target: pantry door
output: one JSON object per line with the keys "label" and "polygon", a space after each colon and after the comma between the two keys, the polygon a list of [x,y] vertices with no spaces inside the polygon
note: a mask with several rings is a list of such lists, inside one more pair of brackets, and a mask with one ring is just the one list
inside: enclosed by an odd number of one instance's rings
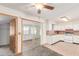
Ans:
{"label": "pantry door", "polygon": [[15,44],[16,38],[16,19],[12,19],[10,22],[10,49],[14,54],[16,50],[16,45],[15,47],[16,42]]}
{"label": "pantry door", "polygon": [[22,42],[21,44],[22,40],[22,30],[21,26],[22,28],[21,24],[22,26],[21,18],[15,18],[11,20],[10,23],[10,46],[11,52],[12,50],[15,54],[16,55],[20,55],[22,52]]}

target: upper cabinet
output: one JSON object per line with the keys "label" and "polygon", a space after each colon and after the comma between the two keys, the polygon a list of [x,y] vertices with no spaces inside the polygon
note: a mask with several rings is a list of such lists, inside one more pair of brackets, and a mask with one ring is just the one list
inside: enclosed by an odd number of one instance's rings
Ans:
{"label": "upper cabinet", "polygon": [[54,25],[54,30],[61,30],[70,29],[79,30],[79,23],[76,23],[72,22],[74,23],[69,23],[57,24]]}

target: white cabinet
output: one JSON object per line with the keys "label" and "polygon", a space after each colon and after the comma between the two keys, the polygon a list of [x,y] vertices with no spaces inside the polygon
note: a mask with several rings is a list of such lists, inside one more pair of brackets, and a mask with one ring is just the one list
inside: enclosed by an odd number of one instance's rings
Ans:
{"label": "white cabinet", "polygon": [[75,35],[55,35],[53,36],[47,36],[47,43],[52,44],[60,40],[62,40],[66,42],[73,43],[74,42],[75,43],[79,43],[79,36]]}
{"label": "white cabinet", "polygon": [[69,35],[65,36],[64,37],[64,41],[67,42],[72,43],[73,42],[73,38],[72,35],[67,36]]}
{"label": "white cabinet", "polygon": [[61,25],[54,25],[54,30],[64,30],[63,26]]}
{"label": "white cabinet", "polygon": [[79,43],[79,36],[75,35],[73,37],[73,42],[75,43]]}
{"label": "white cabinet", "polygon": [[57,35],[53,35],[55,36],[47,36],[47,43],[52,44],[60,40],[61,38],[62,40],[61,36]]}
{"label": "white cabinet", "polygon": [[52,36],[52,38],[53,40],[52,39],[53,43],[54,43],[58,41],[59,41],[59,36],[55,35],[56,36]]}
{"label": "white cabinet", "polygon": [[47,43],[52,44],[53,43],[52,39],[53,40],[52,36],[47,36]]}
{"label": "white cabinet", "polygon": [[73,28],[75,30],[79,30],[79,24],[75,24]]}

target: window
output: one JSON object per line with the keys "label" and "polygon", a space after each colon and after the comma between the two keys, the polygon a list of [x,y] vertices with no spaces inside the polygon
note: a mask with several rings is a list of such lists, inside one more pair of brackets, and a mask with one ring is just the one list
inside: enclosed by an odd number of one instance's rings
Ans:
{"label": "window", "polygon": [[29,27],[28,26],[24,26],[23,31],[24,29],[24,34],[29,34]]}
{"label": "window", "polygon": [[23,30],[24,32],[24,34],[35,34],[35,36],[37,32],[37,28],[34,26],[24,26]]}
{"label": "window", "polygon": [[36,27],[32,26],[31,29],[31,34],[36,34],[37,30],[36,32]]}

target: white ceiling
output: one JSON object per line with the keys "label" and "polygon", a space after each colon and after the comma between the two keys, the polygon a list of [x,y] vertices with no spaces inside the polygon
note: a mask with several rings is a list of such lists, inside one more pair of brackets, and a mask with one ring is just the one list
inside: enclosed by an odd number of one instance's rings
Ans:
{"label": "white ceiling", "polygon": [[62,22],[63,21],[59,20],[59,17],[66,16],[71,18],[70,21],[72,20],[76,20],[77,19],[78,21],[79,17],[79,14],[78,16],[79,12],[79,4],[77,3],[47,3],[50,5],[55,7],[55,9],[51,11],[50,10],[42,9],[42,12],[39,16],[37,13],[37,9],[33,7],[31,8],[28,7],[32,5],[29,3],[0,3],[0,5],[2,5],[6,7],[18,10],[24,13],[26,13],[33,16],[37,16],[35,17],[40,16],[42,18],[47,19],[45,20],[50,20],[58,22]]}

